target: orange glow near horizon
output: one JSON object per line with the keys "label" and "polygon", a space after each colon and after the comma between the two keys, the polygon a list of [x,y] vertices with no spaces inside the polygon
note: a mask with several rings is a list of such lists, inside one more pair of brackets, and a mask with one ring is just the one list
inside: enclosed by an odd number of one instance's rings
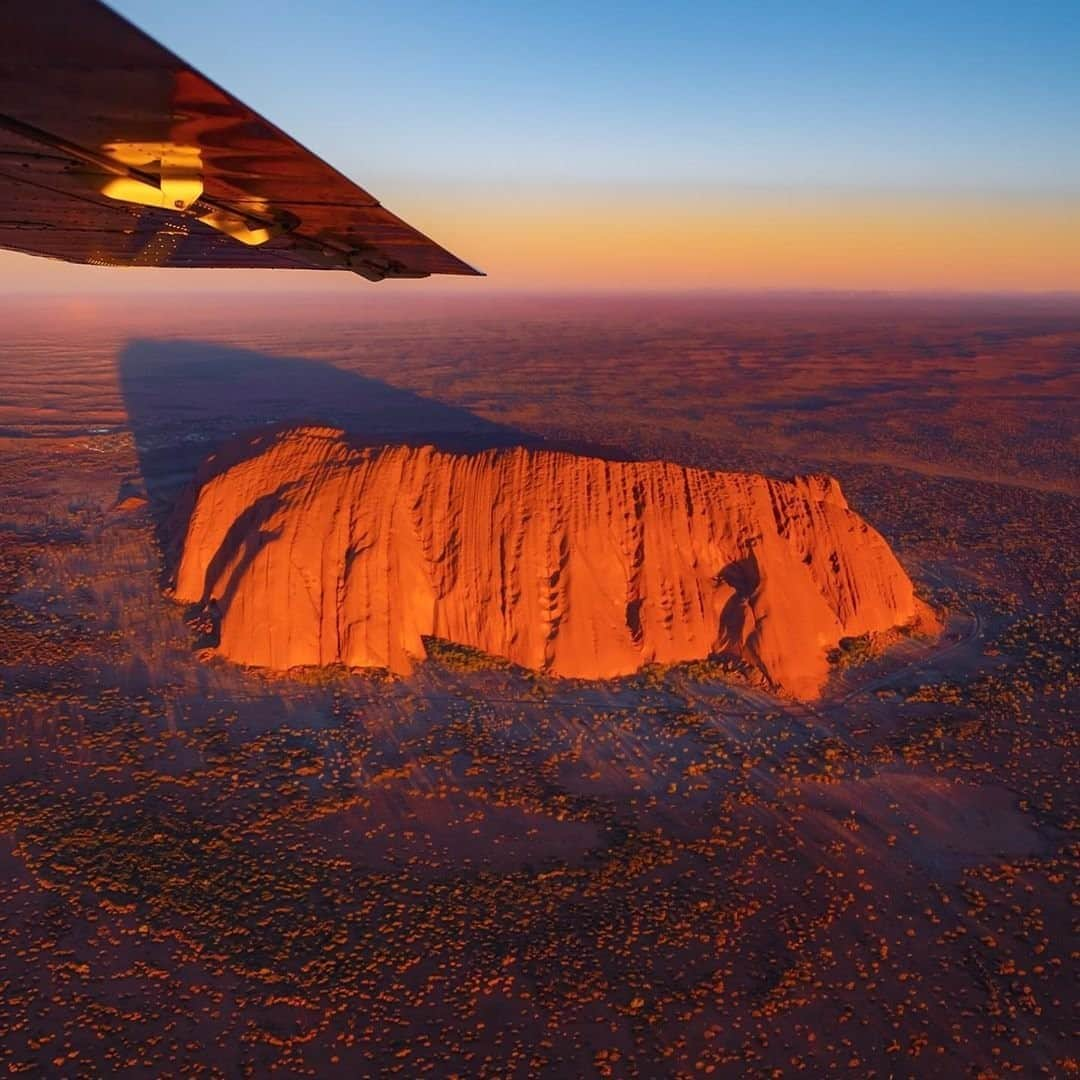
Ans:
{"label": "orange glow near horizon", "polygon": [[[605,194],[567,191],[540,196],[502,191],[432,200],[419,196],[394,209],[488,274],[488,280],[435,278],[424,286],[414,281],[382,288],[450,287],[477,292],[494,289],[647,290],[788,288],[941,291],[1080,291],[1080,199],[849,196],[715,195],[652,192]],[[0,252],[0,283],[11,291],[204,289],[227,290],[293,290],[316,286],[310,275],[290,272],[105,269],[80,267]],[[350,290],[359,286],[347,275],[327,275],[317,287]]]}
{"label": "orange glow near horizon", "polygon": [[669,197],[643,199],[618,198],[514,207],[508,203],[459,208],[457,219],[445,212],[416,215],[440,222],[437,235],[453,249],[469,252],[492,279],[526,287],[568,285],[581,286],[947,290],[1080,290],[1080,203],[900,200],[831,197],[827,199],[746,198],[729,200]]}

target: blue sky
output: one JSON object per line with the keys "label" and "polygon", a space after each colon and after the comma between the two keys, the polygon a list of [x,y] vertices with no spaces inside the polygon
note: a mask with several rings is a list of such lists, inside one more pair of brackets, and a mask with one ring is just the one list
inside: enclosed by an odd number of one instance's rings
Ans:
{"label": "blue sky", "polygon": [[117,9],[297,137],[378,192],[416,185],[517,186],[526,191],[553,185],[890,191],[936,191],[1074,195],[1080,191],[1080,4],[899,4],[539,3],[363,3],[323,0],[306,3],[119,0]]}

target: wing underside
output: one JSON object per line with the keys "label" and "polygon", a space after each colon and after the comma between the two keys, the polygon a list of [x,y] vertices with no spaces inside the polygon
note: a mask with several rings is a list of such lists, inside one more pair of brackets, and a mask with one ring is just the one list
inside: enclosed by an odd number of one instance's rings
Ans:
{"label": "wing underside", "polygon": [[441,274],[476,275],[476,271],[381,206],[375,198],[96,0],[32,0],[8,7],[0,47],[0,247],[80,263],[116,266],[214,267],[349,270],[373,280]]}

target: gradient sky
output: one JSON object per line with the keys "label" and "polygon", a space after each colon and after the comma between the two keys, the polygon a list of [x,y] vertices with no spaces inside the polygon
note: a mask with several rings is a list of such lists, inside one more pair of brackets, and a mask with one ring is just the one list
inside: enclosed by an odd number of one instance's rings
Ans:
{"label": "gradient sky", "polygon": [[[457,287],[811,287],[919,289],[1080,289],[1080,10],[1072,3],[769,3],[441,2],[363,4],[352,0],[286,2],[116,0],[118,10],[377,195],[386,205],[492,276]],[[24,258],[0,260],[0,274],[22,269],[25,285],[98,281],[106,270],[26,267]],[[123,287],[167,287],[172,271],[122,271]],[[297,274],[235,275],[228,285],[296,286]],[[207,272],[184,272],[185,284],[206,286]]]}

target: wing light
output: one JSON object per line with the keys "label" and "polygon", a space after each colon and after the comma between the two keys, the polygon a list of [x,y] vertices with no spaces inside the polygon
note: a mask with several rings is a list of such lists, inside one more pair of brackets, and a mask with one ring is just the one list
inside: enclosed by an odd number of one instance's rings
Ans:
{"label": "wing light", "polygon": [[[151,206],[181,213],[192,213],[204,224],[248,246],[259,246],[285,231],[285,224],[253,221],[225,208],[198,206],[204,190],[201,154],[198,147],[166,143],[141,143],[119,142],[103,146],[104,153],[110,158],[149,177],[157,179],[157,183],[131,175],[111,176],[102,181],[98,179],[94,185],[101,194],[118,201]],[[269,214],[269,207],[259,206],[260,213]]]}
{"label": "wing light", "polygon": [[203,170],[199,148],[168,143],[112,143],[103,148],[106,155],[122,164],[157,176],[158,185],[127,175],[109,177],[97,188],[101,193],[113,199],[179,211],[186,210],[201,197],[203,190]]}
{"label": "wing light", "polygon": [[253,227],[241,216],[222,210],[214,210],[207,214],[199,216],[200,221],[242,243],[251,246],[259,246],[285,231],[283,225]]}

